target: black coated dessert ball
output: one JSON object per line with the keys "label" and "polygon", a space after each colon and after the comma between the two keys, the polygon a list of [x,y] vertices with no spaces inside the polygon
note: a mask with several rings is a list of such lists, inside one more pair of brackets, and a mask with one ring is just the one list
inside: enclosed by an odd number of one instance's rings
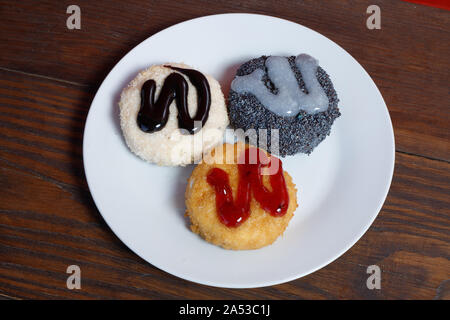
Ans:
{"label": "black coated dessert ball", "polygon": [[[287,117],[283,117],[276,114],[265,108],[253,94],[245,93],[241,94],[231,90],[229,94],[228,111],[231,125],[236,129],[240,128],[244,130],[253,129],[267,129],[267,150],[271,152],[277,153],[270,149],[270,144],[271,140],[270,129],[279,129],[279,155],[284,156],[289,155],[293,155],[299,152],[309,154],[313,151],[315,147],[329,135],[334,120],[340,116],[337,94],[327,73],[319,66],[316,74],[318,81],[323,88],[329,100],[329,105],[328,110],[314,114],[309,114],[302,110],[297,116]],[[264,84],[272,93],[276,94],[277,90],[267,75],[267,70],[265,66],[265,62],[268,56],[263,56],[244,63],[237,71],[236,76],[242,76],[247,75],[258,69],[264,70],[265,74],[263,78]],[[303,91],[307,93],[301,74],[295,64],[295,56],[290,56],[288,60],[294,73],[300,87]],[[258,141],[258,147],[264,147],[266,138],[261,136],[264,141]]]}

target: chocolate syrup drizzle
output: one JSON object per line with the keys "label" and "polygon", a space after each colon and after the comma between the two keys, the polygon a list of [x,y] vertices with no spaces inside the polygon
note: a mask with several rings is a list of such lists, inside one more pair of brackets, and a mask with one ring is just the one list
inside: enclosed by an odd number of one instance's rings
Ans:
{"label": "chocolate syrup drizzle", "polygon": [[200,130],[207,120],[211,103],[211,97],[209,84],[205,76],[201,73],[195,70],[169,66],[165,66],[186,75],[197,90],[198,104],[197,110],[195,116],[190,118],[187,99],[188,95],[188,84],[184,77],[176,72],[170,74],[165,80],[158,98],[155,102],[155,94],[156,84],[154,80],[147,80],[143,85],[141,89],[141,104],[137,119],[137,123],[140,129],[147,133],[152,133],[163,129],[168,120],[169,114],[169,106],[175,98],[178,111],[178,118],[179,128],[187,130],[190,134],[194,134]]}

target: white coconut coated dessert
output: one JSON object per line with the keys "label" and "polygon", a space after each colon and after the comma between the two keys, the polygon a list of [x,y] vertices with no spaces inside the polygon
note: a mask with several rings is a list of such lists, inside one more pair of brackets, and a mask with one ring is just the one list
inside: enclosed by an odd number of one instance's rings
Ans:
{"label": "white coconut coated dessert", "polygon": [[120,124],[126,142],[131,151],[144,160],[161,166],[183,166],[200,160],[203,155],[222,142],[224,132],[229,122],[224,96],[219,83],[212,77],[208,75],[203,75],[209,86],[209,96],[210,103],[206,118],[199,130],[194,133],[190,133],[180,128],[179,107],[180,91],[173,90],[177,96],[169,105],[167,121],[155,131],[145,131],[145,126],[140,125],[137,119],[141,109],[143,84],[150,80],[154,80],[154,101],[158,100],[164,86],[168,87],[166,79],[175,72],[184,77],[187,83],[187,91],[185,95],[189,117],[195,120],[198,107],[204,97],[198,96],[198,90],[192,82],[190,77],[178,70],[186,69],[191,71],[194,69],[184,64],[169,63],[162,65],[152,66],[138,74],[122,92],[119,104],[120,110]]}

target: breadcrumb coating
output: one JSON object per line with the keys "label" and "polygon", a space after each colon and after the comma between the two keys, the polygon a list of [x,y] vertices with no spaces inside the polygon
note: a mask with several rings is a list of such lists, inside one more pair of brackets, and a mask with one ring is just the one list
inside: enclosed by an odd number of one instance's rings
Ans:
{"label": "breadcrumb coating", "polygon": [[[250,217],[236,228],[230,228],[221,223],[216,210],[215,193],[214,188],[209,185],[206,179],[208,172],[215,167],[219,168],[228,173],[230,185],[233,191],[233,197],[236,198],[238,181],[239,177],[237,163],[237,158],[241,152],[245,150],[246,144],[238,143],[234,145],[226,144],[213,149],[210,155],[217,162],[212,164],[203,161],[197,166],[189,179],[185,195],[187,211],[186,213],[191,222],[191,230],[209,242],[227,249],[242,250],[257,249],[272,244],[285,230],[297,207],[297,190],[290,175],[284,170],[284,175],[289,195],[289,205],[286,214],[280,217],[275,217],[261,208],[259,203],[252,197],[250,204]],[[263,181],[265,186],[270,190],[270,186],[268,176],[264,176]]]}

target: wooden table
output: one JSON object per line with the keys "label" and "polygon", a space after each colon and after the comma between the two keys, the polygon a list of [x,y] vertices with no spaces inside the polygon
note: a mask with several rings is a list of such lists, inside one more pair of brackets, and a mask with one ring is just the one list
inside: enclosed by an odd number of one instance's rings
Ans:
{"label": "wooden table", "polygon": [[[450,31],[450,12],[445,10],[398,1],[375,1],[381,9],[381,30],[369,30],[366,25],[368,1],[209,1],[81,1],[24,1],[0,1],[0,107],[0,298],[77,299],[125,298],[256,299],[434,299],[450,298],[450,213],[449,209],[450,167],[449,93]],[[149,36],[176,23],[200,16],[228,12],[248,12],[272,15],[294,21],[317,31],[339,44],[358,60],[373,78],[383,95],[392,117],[396,141],[396,162],[393,182],[383,209],[367,233],[344,255],[323,269],[298,280],[270,287],[245,290],[223,289],[199,285],[171,276],[140,259],[118,240],[102,219],[91,198],[84,175],[82,153],[82,139],[84,124],[92,99],[102,80],[123,55]],[[74,264],[82,267],[82,290],[66,289],[66,267]],[[366,288],[367,266],[379,265],[382,272],[381,290],[370,290]],[[67,30],[67,7],[74,3],[81,7],[81,30]]]}

